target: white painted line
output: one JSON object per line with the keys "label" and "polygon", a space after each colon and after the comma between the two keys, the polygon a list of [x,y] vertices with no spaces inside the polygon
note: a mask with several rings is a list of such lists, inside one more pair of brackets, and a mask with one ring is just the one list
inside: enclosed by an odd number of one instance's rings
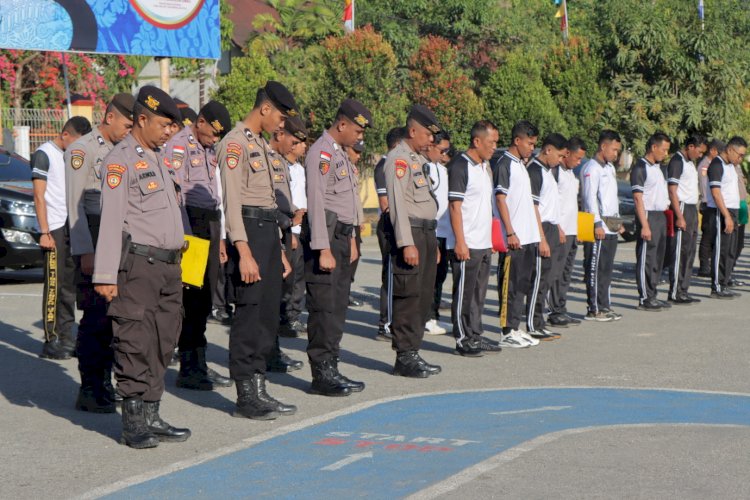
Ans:
{"label": "white painted line", "polygon": [[42,294],[41,293],[37,294],[31,293],[0,293],[0,297],[37,297],[41,298]]}
{"label": "white painted line", "polygon": [[543,407],[528,409],[510,411],[496,412],[491,412],[490,415],[508,415],[528,413],[532,413],[548,411],[559,411],[568,409],[573,407],[571,406],[546,406],[548,407]]}
{"label": "white painted line", "polygon": [[369,452],[349,455],[345,458],[322,468],[319,470],[326,471],[333,471],[338,470],[348,465],[356,462],[365,458],[373,458],[373,452],[371,451]]}

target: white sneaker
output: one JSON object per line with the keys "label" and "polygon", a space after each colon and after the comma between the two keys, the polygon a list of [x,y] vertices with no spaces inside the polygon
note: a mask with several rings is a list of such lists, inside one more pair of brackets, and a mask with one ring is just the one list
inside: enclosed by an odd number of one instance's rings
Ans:
{"label": "white sneaker", "polygon": [[518,330],[517,330],[513,333],[516,333],[520,338],[524,340],[531,346],[535,346],[539,345],[540,341],[531,336],[530,334],[524,331]]}
{"label": "white sneaker", "polygon": [[442,335],[447,333],[447,329],[441,325],[441,323],[434,319],[430,319],[425,325],[425,333],[429,335]]}
{"label": "white sneaker", "polygon": [[503,335],[502,339],[500,340],[499,345],[504,348],[527,348],[530,344],[516,334],[518,330],[512,330],[509,334]]}

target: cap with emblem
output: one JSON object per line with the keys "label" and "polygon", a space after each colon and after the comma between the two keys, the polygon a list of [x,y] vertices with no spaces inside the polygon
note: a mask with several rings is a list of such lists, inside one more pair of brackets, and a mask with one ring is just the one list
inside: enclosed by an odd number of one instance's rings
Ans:
{"label": "cap with emblem", "polygon": [[354,99],[345,99],[341,104],[337,113],[337,115],[341,115],[345,116],[355,123],[365,128],[372,126],[372,116],[368,108],[358,101]]}
{"label": "cap with emblem", "polygon": [[182,122],[185,127],[191,125],[197,121],[197,113],[193,109],[189,107],[180,108],[180,112],[182,117]]}
{"label": "cap with emblem", "polygon": [[365,149],[365,144],[363,140],[360,140],[353,145],[352,148],[355,152],[362,153]]}
{"label": "cap with emblem", "polygon": [[200,109],[200,114],[212,128],[222,136],[226,134],[232,127],[232,124],[229,112],[224,105],[216,101],[210,101]]}
{"label": "cap with emblem", "polygon": [[411,108],[407,117],[407,121],[413,120],[426,128],[435,135],[442,130],[434,113],[427,107],[419,104],[415,104]]}
{"label": "cap with emblem", "polygon": [[111,101],[111,105],[115,108],[125,117],[131,120],[133,119],[133,106],[135,102],[135,99],[133,95],[128,93],[118,93],[113,97]]}
{"label": "cap with emblem", "polygon": [[268,81],[264,88],[265,94],[272,104],[289,117],[293,117],[298,115],[297,106],[294,98],[290,91],[282,84],[276,81]]}
{"label": "cap with emblem", "polygon": [[164,91],[154,86],[145,86],[140,89],[137,97],[136,102],[140,104],[153,113],[157,115],[172,119],[174,121],[181,121],[181,115],[179,110],[173,99]]}
{"label": "cap with emblem", "polygon": [[296,138],[301,141],[307,141],[307,130],[302,120],[299,116],[295,116],[286,119],[284,123],[284,130],[292,135]]}

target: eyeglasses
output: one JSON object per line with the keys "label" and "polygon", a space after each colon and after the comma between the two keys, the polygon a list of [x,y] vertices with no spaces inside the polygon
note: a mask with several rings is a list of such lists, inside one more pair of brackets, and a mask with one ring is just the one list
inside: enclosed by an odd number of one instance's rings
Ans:
{"label": "eyeglasses", "polygon": [[439,151],[441,155],[449,155],[450,152],[450,148],[446,148]]}

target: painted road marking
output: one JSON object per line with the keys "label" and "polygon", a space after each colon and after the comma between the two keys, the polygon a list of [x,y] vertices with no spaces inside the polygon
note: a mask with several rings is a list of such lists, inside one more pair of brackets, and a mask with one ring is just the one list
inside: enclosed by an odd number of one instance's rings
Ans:
{"label": "painted road marking", "polygon": [[354,454],[350,455],[345,458],[327,466],[319,469],[325,471],[333,471],[338,470],[348,465],[363,459],[366,458],[373,458],[373,452],[371,451],[369,452]]}
{"label": "painted road marking", "polygon": [[499,412],[491,412],[492,415],[506,415],[526,413],[531,413],[547,411],[558,411],[565,410],[571,408],[571,406],[547,406],[549,407],[534,408],[522,410],[518,410]]}
{"label": "painted road marking", "polygon": [[[750,395],[656,390],[597,388],[551,388],[502,390],[428,395],[389,401],[280,435],[256,444],[117,491],[110,498],[275,498],[280,495],[297,498],[350,498],[357,495],[379,498],[403,497],[425,491],[512,450],[522,450],[526,444],[552,434],[574,430],[627,425],[685,425],[689,424],[750,426]],[[566,410],[531,412],[525,410],[567,406]],[[321,473],[321,468],[341,466]],[[369,452],[370,457],[351,459]]]}

